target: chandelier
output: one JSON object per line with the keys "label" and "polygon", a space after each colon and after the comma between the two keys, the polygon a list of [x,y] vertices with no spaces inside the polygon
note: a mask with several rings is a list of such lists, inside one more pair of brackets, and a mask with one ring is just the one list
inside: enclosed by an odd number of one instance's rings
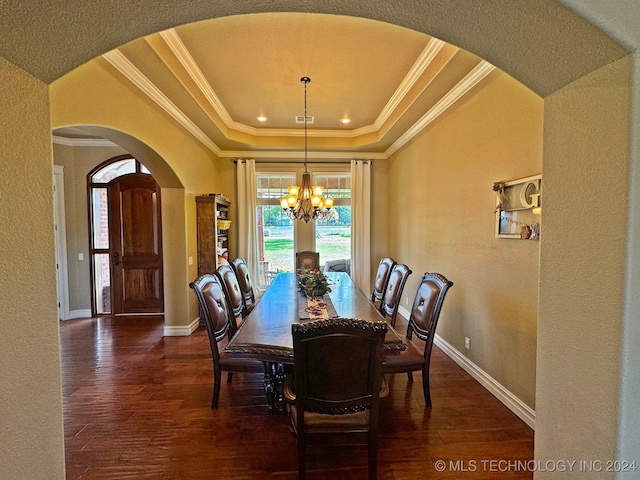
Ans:
{"label": "chandelier", "polygon": [[300,81],[304,84],[304,171],[301,186],[296,185],[288,187],[288,194],[284,197],[280,199],[280,205],[287,216],[293,220],[303,220],[306,224],[310,220],[319,219],[321,220],[330,218],[332,213],[333,198],[323,198],[323,186],[311,186],[311,177],[307,169],[307,145],[308,141],[307,136],[307,84],[311,81],[309,77],[302,77]]}

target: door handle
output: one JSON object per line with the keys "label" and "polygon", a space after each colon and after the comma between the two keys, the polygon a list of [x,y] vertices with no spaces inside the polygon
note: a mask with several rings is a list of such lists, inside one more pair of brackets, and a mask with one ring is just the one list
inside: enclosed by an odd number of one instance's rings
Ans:
{"label": "door handle", "polygon": [[113,264],[116,265],[118,265],[120,263],[120,259],[119,254],[118,252],[114,252],[113,260]]}

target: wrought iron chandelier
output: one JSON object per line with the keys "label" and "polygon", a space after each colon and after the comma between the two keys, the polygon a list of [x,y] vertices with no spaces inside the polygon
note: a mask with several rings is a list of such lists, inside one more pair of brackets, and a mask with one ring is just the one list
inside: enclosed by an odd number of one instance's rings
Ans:
{"label": "wrought iron chandelier", "polygon": [[301,186],[294,185],[288,187],[288,194],[284,197],[280,199],[280,205],[287,216],[293,220],[302,220],[307,224],[309,220],[320,219],[328,219],[331,215],[331,209],[333,205],[333,198],[323,198],[323,186],[311,186],[311,177],[307,169],[308,144],[307,129],[307,84],[311,81],[309,77],[302,77],[300,81],[304,84],[304,172],[302,176],[302,182]]}

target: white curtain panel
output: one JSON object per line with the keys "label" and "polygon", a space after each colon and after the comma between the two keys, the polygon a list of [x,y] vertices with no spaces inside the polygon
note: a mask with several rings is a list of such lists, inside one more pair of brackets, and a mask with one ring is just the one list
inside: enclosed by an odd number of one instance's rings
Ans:
{"label": "white curtain panel", "polygon": [[[255,287],[255,283],[259,277],[258,266],[258,253],[256,223],[256,202],[257,194],[256,181],[255,160],[251,159],[242,160],[238,159],[236,164],[237,198],[238,244],[238,256],[245,260]],[[260,294],[259,289],[254,288],[256,296]]]}
{"label": "white curtain panel", "polygon": [[370,234],[371,174],[371,161],[351,160],[351,209],[352,225],[351,248],[352,253],[351,272],[351,277],[364,293],[368,294],[371,290],[371,253]]}

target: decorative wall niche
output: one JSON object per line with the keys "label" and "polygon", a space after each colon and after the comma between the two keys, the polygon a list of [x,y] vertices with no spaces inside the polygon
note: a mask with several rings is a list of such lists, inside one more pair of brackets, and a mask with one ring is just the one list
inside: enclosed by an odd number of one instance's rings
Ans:
{"label": "decorative wall niche", "polygon": [[496,218],[495,237],[502,238],[536,240],[540,239],[541,199],[541,193],[542,175],[537,175],[505,182],[495,182],[493,189],[497,195],[495,212]]}

